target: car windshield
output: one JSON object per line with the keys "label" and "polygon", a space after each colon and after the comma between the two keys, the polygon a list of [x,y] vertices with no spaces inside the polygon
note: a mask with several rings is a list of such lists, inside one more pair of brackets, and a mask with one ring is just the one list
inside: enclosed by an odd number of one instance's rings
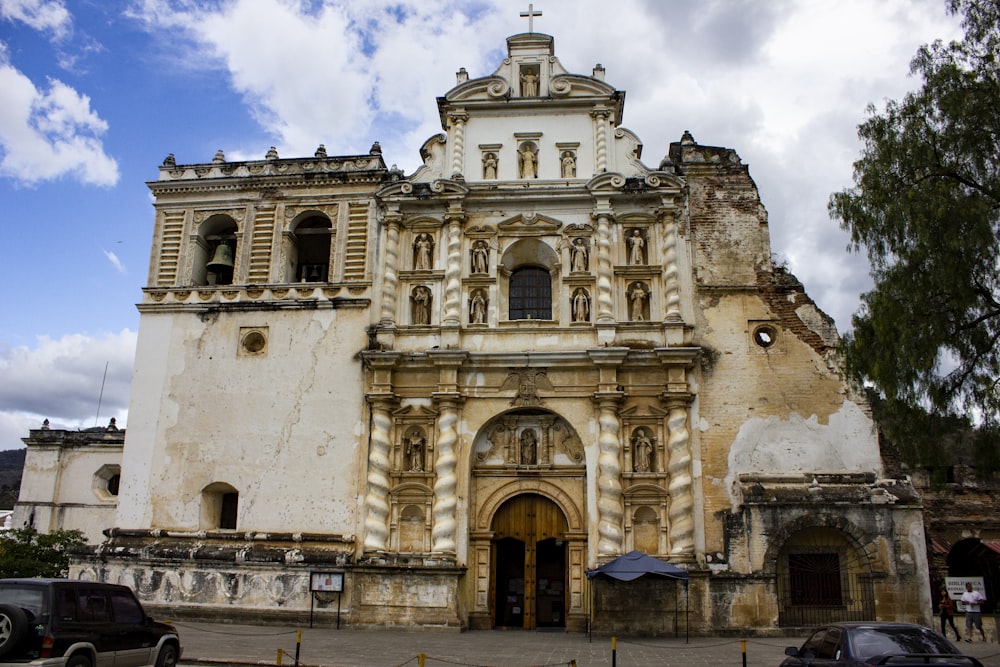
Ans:
{"label": "car windshield", "polygon": [[10,604],[21,608],[30,612],[36,617],[40,616],[44,605],[44,597],[42,588],[35,586],[5,586],[0,588],[0,604]]}
{"label": "car windshield", "polygon": [[915,627],[894,627],[882,628],[862,627],[851,630],[851,639],[855,657],[862,659],[867,659],[877,655],[907,653],[955,653],[954,648],[939,636],[923,628]]}

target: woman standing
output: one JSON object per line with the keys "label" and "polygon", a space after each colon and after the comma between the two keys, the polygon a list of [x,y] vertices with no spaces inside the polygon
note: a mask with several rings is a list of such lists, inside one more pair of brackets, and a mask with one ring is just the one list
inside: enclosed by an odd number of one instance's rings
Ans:
{"label": "woman standing", "polygon": [[946,589],[942,589],[941,593],[941,597],[939,601],[939,607],[941,622],[941,633],[946,636],[946,624],[950,624],[951,628],[955,635],[957,641],[961,641],[961,637],[954,623],[954,604]]}

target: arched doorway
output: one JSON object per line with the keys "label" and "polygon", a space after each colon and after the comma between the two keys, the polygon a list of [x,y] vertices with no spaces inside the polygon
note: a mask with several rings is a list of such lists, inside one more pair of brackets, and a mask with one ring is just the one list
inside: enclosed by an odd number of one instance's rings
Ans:
{"label": "arched doorway", "polygon": [[492,557],[493,569],[491,580],[493,621],[495,626],[527,629],[565,627],[567,603],[567,551],[565,534],[568,529],[566,517],[556,503],[538,494],[526,493],[514,497],[504,503],[494,515],[491,528],[493,533]]}
{"label": "arched doorway", "polygon": [[779,626],[811,626],[837,621],[858,621],[875,620],[874,594],[869,565],[844,533],[836,528],[816,526],[800,530],[789,536],[782,546],[778,556]]}

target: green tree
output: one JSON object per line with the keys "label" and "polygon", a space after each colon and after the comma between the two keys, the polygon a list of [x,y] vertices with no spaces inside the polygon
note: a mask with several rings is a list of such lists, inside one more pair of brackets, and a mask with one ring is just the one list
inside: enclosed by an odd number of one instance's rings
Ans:
{"label": "green tree", "polygon": [[18,528],[0,534],[0,578],[29,577],[64,577],[68,575],[69,557],[71,550],[84,546],[86,542],[82,532],[78,530],[61,530],[50,533],[40,533],[30,528]]}
{"label": "green tree", "polygon": [[922,419],[918,414],[958,417],[964,428],[976,423],[983,445],[977,447],[977,465],[996,470],[1000,364],[1000,138],[1000,0],[948,0],[949,11],[962,17],[964,39],[946,44],[940,41],[921,47],[911,64],[911,73],[922,78],[922,86],[899,101],[889,101],[882,113],[870,106],[868,119],[858,128],[864,149],[854,165],[854,187],[831,195],[829,211],[851,235],[852,247],[868,254],[876,287],[862,296],[862,306],[853,318],[853,331],[845,336],[841,347],[846,372],[857,381],[875,388],[882,399],[879,408],[887,423],[895,423],[895,439],[907,439],[911,464],[932,458],[940,439],[926,428],[932,423],[939,427],[948,420]]}

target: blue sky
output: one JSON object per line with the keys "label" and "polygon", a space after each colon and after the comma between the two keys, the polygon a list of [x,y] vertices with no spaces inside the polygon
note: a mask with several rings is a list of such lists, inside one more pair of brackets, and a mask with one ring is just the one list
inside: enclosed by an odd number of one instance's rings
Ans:
{"label": "blue sky", "polygon": [[[422,0],[218,0],[0,0],[0,279],[5,288],[0,304],[0,450],[21,446],[20,439],[47,418],[58,428],[84,428],[116,417],[125,426],[141,287],[146,281],[154,210],[145,182],[157,178],[157,166],[172,152],[179,163],[209,162],[219,148],[232,160],[262,158],[271,145],[284,157],[311,155],[321,142],[331,155],[365,153],[377,139],[387,160],[410,173],[419,165],[419,145],[439,130],[435,98],[453,86],[460,66],[476,77],[490,74],[505,54],[505,37],[525,31],[527,2]],[[908,77],[908,62],[922,42],[959,36],[958,21],[946,14],[944,0],[844,0],[833,4],[814,0],[554,0],[536,3],[535,30],[555,36],[556,54],[568,70],[587,74],[600,61],[608,82],[627,93],[624,124],[644,141],[644,162],[655,165],[686,129],[701,143],[734,147],[749,166],[770,215],[771,245],[843,331],[869,282],[864,258],[846,253],[847,237],[825,213],[828,195],[851,184],[851,164],[861,150],[855,134],[869,104],[899,97],[920,83]]]}

